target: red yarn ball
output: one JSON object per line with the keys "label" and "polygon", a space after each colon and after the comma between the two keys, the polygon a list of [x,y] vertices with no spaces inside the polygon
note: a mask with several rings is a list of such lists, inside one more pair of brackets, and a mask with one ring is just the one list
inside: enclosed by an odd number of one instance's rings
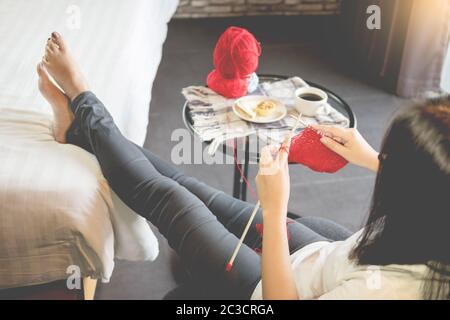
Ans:
{"label": "red yarn ball", "polygon": [[228,98],[235,98],[240,97],[246,94],[248,85],[247,80],[248,76],[255,72],[258,66],[259,58],[261,54],[261,48],[259,43],[251,33],[245,29],[237,27],[229,27],[220,37],[215,47],[213,57],[215,69],[208,76],[207,83],[210,88],[220,94]]}
{"label": "red yarn ball", "polygon": [[334,173],[343,168],[349,162],[320,142],[321,134],[311,127],[308,127],[298,135],[292,138],[291,143],[288,160],[294,163],[299,163],[304,165],[315,171],[320,172]]}
{"label": "red yarn ball", "polygon": [[231,79],[227,79],[222,76],[215,68],[208,76],[207,81],[208,86],[217,93],[227,98],[238,98],[246,95],[248,90],[248,86],[247,79],[235,78]]}
{"label": "red yarn ball", "polygon": [[258,42],[252,34],[245,29],[237,27],[229,27],[220,37],[216,45],[214,52],[214,65],[216,68],[224,77],[229,79],[238,77],[242,78],[247,76],[254,72],[257,70],[259,57],[261,53],[261,48]]}

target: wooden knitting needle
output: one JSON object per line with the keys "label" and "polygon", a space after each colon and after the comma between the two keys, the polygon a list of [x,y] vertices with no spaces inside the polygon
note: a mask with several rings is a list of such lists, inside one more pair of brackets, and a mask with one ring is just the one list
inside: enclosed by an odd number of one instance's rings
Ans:
{"label": "wooden knitting needle", "polygon": [[292,137],[293,133],[294,134],[298,127],[300,123],[306,127],[308,125],[300,118],[302,117],[302,113],[298,113],[300,114],[296,117],[294,117],[292,114],[292,118],[293,117],[297,119],[296,120],[295,124],[290,133]]}
{"label": "wooden knitting needle", "polygon": [[[240,249],[251,225],[260,207],[260,201],[258,201],[254,208],[254,209],[245,228],[233,253],[229,261],[226,266],[226,271],[229,272],[232,268],[235,259]],[[297,117],[296,122],[290,133],[291,137],[294,134],[298,127],[298,125],[302,122],[301,118],[302,114],[301,112]]]}
{"label": "wooden knitting needle", "polygon": [[254,209],[247,224],[239,241],[235,249],[231,258],[227,264],[226,267],[226,271],[229,272],[232,268],[235,259],[238,253],[240,248],[242,245],[245,238],[257,212],[260,207],[260,201],[258,201],[254,208]]}
{"label": "wooden knitting needle", "polygon": [[307,127],[309,126],[306,122],[301,119],[302,115],[302,113],[298,113],[300,114],[296,117],[293,115],[291,115],[291,117],[296,119],[296,123],[293,128],[291,132],[293,134],[298,127],[299,122],[300,123],[304,126]]}

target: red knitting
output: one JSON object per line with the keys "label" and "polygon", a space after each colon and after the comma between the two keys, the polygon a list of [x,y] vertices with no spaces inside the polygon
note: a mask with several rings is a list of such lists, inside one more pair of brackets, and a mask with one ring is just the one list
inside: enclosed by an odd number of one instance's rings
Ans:
{"label": "red knitting", "polygon": [[258,66],[259,58],[261,54],[261,48],[259,43],[251,33],[245,29],[234,27],[229,27],[221,36],[218,41],[214,50],[214,63],[215,69],[208,75],[207,84],[211,89],[227,98],[236,98],[241,97],[247,94],[248,82],[248,76],[255,72]]}
{"label": "red knitting", "polygon": [[315,171],[320,172],[334,173],[343,168],[348,162],[348,161],[322,144],[320,140],[322,136],[318,131],[310,127],[308,127],[298,135],[292,138],[288,160],[294,163],[299,163],[304,165]]}

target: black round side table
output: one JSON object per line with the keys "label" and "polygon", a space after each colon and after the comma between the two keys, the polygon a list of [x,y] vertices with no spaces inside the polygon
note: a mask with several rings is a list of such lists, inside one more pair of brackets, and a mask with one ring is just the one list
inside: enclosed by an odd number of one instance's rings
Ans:
{"label": "black round side table", "polygon": [[[222,153],[232,155],[234,154],[237,145],[241,144],[244,151],[244,158],[239,168],[235,165],[234,167],[233,197],[246,201],[247,195],[247,186],[241,175],[241,170],[246,180],[248,177],[248,172],[250,160],[257,161],[259,160],[259,152],[253,152],[249,151],[249,136],[235,139],[230,143],[223,143]],[[344,99],[343,99],[329,89],[321,85],[312,82],[306,81],[310,86],[318,88],[326,92],[329,98],[328,103],[334,108],[348,117],[350,128],[356,128],[357,124],[357,120],[353,111]],[[194,135],[196,135],[193,125],[193,122],[189,112],[188,104],[185,102],[182,113],[183,117],[183,121],[187,129]],[[260,82],[274,82],[290,78],[288,76],[276,75],[259,75]]]}

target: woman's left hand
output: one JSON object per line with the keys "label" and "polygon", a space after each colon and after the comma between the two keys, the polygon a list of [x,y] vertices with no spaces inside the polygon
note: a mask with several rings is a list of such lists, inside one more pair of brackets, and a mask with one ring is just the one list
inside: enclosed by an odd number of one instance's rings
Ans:
{"label": "woman's left hand", "polygon": [[280,148],[274,145],[269,145],[263,148],[261,153],[260,166],[258,174],[256,178],[256,183],[259,199],[263,210],[264,218],[271,217],[286,218],[288,203],[290,192],[290,184],[288,162],[288,153],[290,145],[291,135],[285,139],[285,140]]}
{"label": "woman's left hand", "polygon": [[290,185],[288,163],[288,155],[290,144],[290,136],[283,143],[281,148],[274,146],[268,146],[262,149],[259,172],[256,178],[256,183],[260,201],[263,209],[263,237],[261,262],[262,262],[261,274],[262,278],[263,298],[271,300],[278,299],[286,300],[299,298],[292,269],[290,255],[286,223],[287,209],[290,190]]}

